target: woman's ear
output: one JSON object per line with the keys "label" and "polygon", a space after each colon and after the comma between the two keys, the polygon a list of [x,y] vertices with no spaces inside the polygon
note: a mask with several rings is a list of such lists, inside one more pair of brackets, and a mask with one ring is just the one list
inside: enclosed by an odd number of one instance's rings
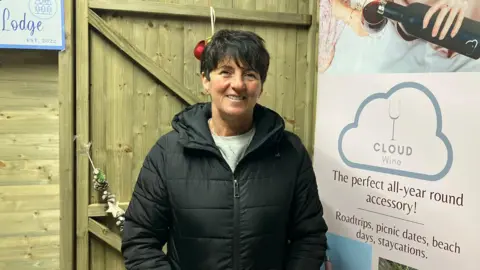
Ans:
{"label": "woman's ear", "polygon": [[205,92],[208,93],[210,88],[210,81],[207,77],[204,71],[203,73],[202,71],[201,76],[203,87]]}

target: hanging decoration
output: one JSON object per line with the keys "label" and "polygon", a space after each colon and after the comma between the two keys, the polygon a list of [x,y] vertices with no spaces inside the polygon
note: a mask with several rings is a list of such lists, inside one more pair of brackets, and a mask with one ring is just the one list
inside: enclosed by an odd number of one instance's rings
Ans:
{"label": "hanging decoration", "polygon": [[216,18],[215,16],[215,12],[214,8],[210,5],[210,9],[211,29],[211,37],[210,35],[207,39],[199,41],[195,47],[193,52],[196,59],[200,60],[203,53],[207,44],[211,41],[212,36],[213,36],[215,31],[214,27]]}
{"label": "hanging decoration", "polygon": [[107,204],[106,213],[111,215],[116,221],[116,224],[122,232],[123,228],[125,219],[125,211],[120,207],[115,195],[109,191],[109,184],[103,171],[95,166],[92,159],[90,154],[91,142],[85,145],[83,151],[87,156],[89,160],[93,170],[93,188],[97,191],[102,193],[101,199]]}

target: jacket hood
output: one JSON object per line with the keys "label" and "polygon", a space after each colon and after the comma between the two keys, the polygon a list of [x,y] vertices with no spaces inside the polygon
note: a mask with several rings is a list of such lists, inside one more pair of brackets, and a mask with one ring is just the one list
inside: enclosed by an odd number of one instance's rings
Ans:
{"label": "jacket hood", "polygon": [[[196,148],[212,148],[216,149],[207,121],[211,116],[211,102],[206,103],[199,103],[192,105],[175,115],[172,121],[172,126],[179,134],[179,140],[185,147]],[[255,104],[253,119],[256,130],[254,137],[251,143],[251,147],[258,147],[266,143],[274,142],[278,142],[283,134],[285,127],[284,121],[280,115],[274,111],[261,105]]]}

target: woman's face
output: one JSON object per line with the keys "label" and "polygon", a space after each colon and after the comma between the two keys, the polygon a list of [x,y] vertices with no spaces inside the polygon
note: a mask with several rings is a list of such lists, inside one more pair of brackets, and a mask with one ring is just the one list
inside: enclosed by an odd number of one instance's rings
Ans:
{"label": "woman's face", "polygon": [[253,110],[262,92],[262,85],[259,74],[255,71],[249,70],[242,66],[238,66],[233,59],[225,59],[224,61],[220,61],[217,68],[210,73],[210,81],[202,73],[202,80],[204,89],[210,93],[212,101],[212,110],[216,110],[224,116],[235,118],[249,116],[249,114],[253,114]]}

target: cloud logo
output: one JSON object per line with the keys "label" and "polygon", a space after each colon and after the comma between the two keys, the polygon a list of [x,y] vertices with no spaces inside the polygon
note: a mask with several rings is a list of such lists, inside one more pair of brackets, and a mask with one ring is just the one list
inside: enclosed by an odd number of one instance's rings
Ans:
{"label": "cloud logo", "polygon": [[[415,82],[404,82],[394,86],[386,93],[376,93],[366,98],[360,105],[355,115],[354,122],[344,127],[340,133],[338,141],[338,149],[340,157],[346,165],[355,168],[389,174],[431,181],[436,181],[441,179],[450,171],[453,161],[453,151],[451,143],[447,137],[442,131],[442,116],[440,107],[435,97],[427,87]],[[380,121],[360,121],[361,117],[377,117],[378,111],[369,110],[367,113],[366,106],[373,107],[381,102],[386,102],[392,99],[392,96],[396,96],[400,95],[399,90],[405,94],[412,94],[412,89],[415,95],[421,95],[420,99],[424,100],[428,106],[433,107],[434,111],[430,114],[429,119],[436,117],[435,123],[424,123],[412,128],[413,123],[418,122],[416,118],[420,111],[425,111],[426,106],[422,104],[422,110],[416,110],[409,107],[410,113],[410,117],[414,121],[403,121],[404,135],[410,139],[409,143],[416,146],[416,153],[408,158],[405,154],[405,149],[412,147],[399,146],[402,140],[388,139],[390,144],[382,147],[380,143],[375,143],[377,154],[382,154],[378,149],[383,149],[383,153],[390,154],[396,152],[396,154],[403,154],[404,162],[407,166],[394,166],[374,160],[370,154],[364,151],[373,151],[372,148],[361,148],[372,146],[367,143],[363,147],[360,141],[351,141],[352,137],[361,138],[363,142],[375,137],[387,138],[384,136],[380,136],[378,131],[372,132],[366,131],[360,132],[361,127],[370,125],[374,128],[378,128],[381,123],[387,123]],[[431,126],[431,131],[428,138],[419,134],[411,134],[419,131],[423,126]],[[430,158],[434,160],[435,166],[428,166]],[[437,150],[441,147],[441,151],[432,151],[432,149]],[[418,151],[419,147],[424,150]],[[432,139],[433,135],[437,136]]]}

